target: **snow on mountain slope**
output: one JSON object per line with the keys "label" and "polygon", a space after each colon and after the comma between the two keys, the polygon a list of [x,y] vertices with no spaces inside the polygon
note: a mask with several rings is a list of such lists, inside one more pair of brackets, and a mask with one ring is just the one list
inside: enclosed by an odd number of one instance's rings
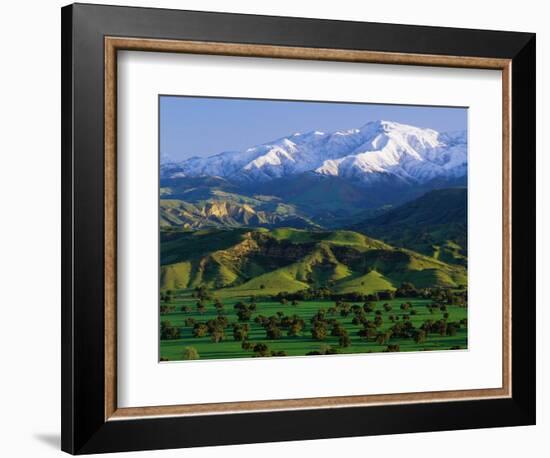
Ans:
{"label": "snow on mountain slope", "polygon": [[421,184],[437,178],[455,179],[465,176],[467,171],[467,137],[465,131],[444,133],[388,121],[373,121],[360,128],[328,133],[317,131],[302,134],[298,133],[239,152],[226,152],[203,158],[196,157],[177,163],[165,163],[161,165],[161,173],[164,178],[173,178],[187,176],[220,176],[231,180],[261,182],[306,172],[312,172],[322,175],[336,176],[366,184],[389,180],[413,184]]}

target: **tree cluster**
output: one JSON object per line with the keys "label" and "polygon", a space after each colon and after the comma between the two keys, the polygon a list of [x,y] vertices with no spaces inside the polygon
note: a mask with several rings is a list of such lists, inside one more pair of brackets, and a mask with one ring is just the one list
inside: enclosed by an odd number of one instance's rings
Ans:
{"label": "tree cluster", "polygon": [[289,301],[327,300],[328,299],[338,301],[359,302],[392,300],[396,298],[413,298],[430,299],[445,304],[453,304],[461,306],[467,306],[467,290],[464,288],[458,289],[438,287],[434,288],[416,288],[411,282],[404,282],[395,290],[390,290],[380,291],[370,294],[363,294],[358,292],[344,293],[337,293],[332,290],[330,285],[319,287],[312,287],[292,293],[286,292],[281,292],[271,297],[271,300],[285,304]]}
{"label": "tree cluster", "polygon": [[172,325],[170,321],[165,320],[161,321],[160,332],[160,336],[161,340],[172,340],[181,338],[181,329]]}

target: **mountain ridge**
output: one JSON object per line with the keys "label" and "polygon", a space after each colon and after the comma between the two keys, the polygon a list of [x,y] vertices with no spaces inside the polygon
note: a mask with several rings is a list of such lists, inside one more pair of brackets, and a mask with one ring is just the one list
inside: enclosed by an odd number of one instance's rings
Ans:
{"label": "mountain ridge", "polygon": [[437,131],[389,121],[380,120],[367,123],[362,127],[329,133],[313,131],[304,134],[297,133],[239,151],[222,152],[208,157],[194,157],[178,162],[162,162],[161,167],[161,179],[207,176],[224,178],[234,182],[264,183],[275,179],[297,175],[307,172],[316,174],[343,178],[367,186],[373,186],[387,182],[403,186],[423,184],[435,179],[456,179],[467,175],[467,137],[465,131],[441,133]]}

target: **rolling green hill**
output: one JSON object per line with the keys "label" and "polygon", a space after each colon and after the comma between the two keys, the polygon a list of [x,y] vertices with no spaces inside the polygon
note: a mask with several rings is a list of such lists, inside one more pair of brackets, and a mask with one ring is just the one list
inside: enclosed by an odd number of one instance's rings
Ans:
{"label": "rolling green hill", "polygon": [[273,294],[283,291],[292,292],[312,287],[328,286],[337,293],[360,292],[366,294],[377,291],[394,289],[404,282],[411,282],[417,287],[433,287],[437,286],[454,287],[466,284],[466,272],[463,266],[452,265],[407,249],[393,247],[386,243],[353,231],[317,231],[282,228],[272,230],[262,229],[253,230],[240,228],[231,230],[215,229],[196,231],[161,231],[161,289],[183,289],[204,285],[226,295]]}
{"label": "rolling green hill", "polygon": [[394,246],[407,248],[447,263],[463,265],[467,265],[467,188],[451,188],[431,191],[412,201],[388,211],[381,215],[363,221],[353,225],[350,229],[381,239]]}

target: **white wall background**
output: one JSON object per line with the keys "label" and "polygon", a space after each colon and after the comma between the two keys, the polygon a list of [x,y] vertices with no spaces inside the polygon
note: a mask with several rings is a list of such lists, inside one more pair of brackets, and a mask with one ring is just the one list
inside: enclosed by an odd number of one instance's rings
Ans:
{"label": "white wall background", "polygon": [[[60,403],[60,52],[60,7],[65,3],[55,0],[28,0],[24,2],[4,2],[0,16],[1,60],[0,81],[0,207],[2,216],[0,230],[0,455],[10,457],[46,457],[59,455]],[[550,106],[549,92],[543,87],[545,55],[550,47],[550,33],[547,26],[549,12],[544,10],[544,3],[537,0],[487,2],[472,0],[445,3],[440,0],[394,0],[390,2],[360,2],[353,0],[302,2],[287,0],[266,3],[252,0],[174,0],[152,1],[128,0],[132,5],[232,12],[478,28],[537,32],[538,57],[538,274],[538,426],[528,427],[313,441],[150,452],[150,456],[210,457],[215,453],[222,453],[228,458],[312,455],[318,456],[353,455],[425,457],[427,453],[437,453],[448,458],[474,456],[484,452],[502,458],[528,454],[540,456],[547,452],[550,432],[550,399],[544,386],[548,381],[550,341],[542,335],[544,321],[548,315],[544,308],[550,293],[542,294],[548,270],[542,260],[550,258],[550,245],[543,241],[544,229],[550,228],[549,186],[541,183],[550,171],[550,161],[543,157],[543,111],[547,113]],[[108,0],[109,4],[128,4],[115,0]]]}

